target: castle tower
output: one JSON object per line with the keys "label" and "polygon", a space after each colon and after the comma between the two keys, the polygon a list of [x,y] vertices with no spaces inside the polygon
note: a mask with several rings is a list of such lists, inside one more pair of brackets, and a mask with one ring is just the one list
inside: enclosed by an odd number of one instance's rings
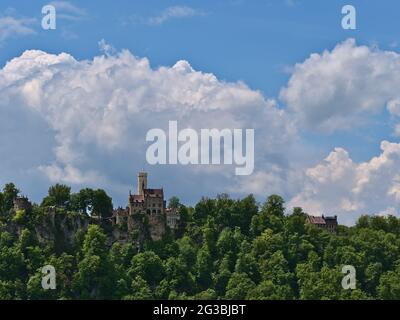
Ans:
{"label": "castle tower", "polygon": [[145,172],[139,172],[138,179],[138,195],[144,195],[144,189],[147,189],[147,173]]}

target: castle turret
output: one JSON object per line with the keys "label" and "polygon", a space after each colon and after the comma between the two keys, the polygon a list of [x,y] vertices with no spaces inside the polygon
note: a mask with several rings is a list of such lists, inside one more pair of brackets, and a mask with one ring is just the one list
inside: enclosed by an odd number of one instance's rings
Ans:
{"label": "castle turret", "polygon": [[140,172],[138,176],[138,195],[144,195],[144,189],[147,189],[147,173],[145,172]]}

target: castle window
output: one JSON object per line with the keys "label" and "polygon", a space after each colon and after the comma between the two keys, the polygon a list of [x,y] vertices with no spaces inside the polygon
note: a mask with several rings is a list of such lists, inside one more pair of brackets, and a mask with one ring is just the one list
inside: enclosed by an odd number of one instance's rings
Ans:
{"label": "castle window", "polygon": [[156,212],[156,210],[153,210],[152,213],[155,214]]}

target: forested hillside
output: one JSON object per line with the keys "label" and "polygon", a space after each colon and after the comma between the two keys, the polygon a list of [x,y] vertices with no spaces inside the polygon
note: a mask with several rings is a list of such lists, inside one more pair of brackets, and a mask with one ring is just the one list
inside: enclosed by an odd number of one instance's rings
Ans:
{"label": "forested hillside", "polygon": [[[340,226],[337,236],[308,224],[302,208],[296,208],[291,212],[285,212],[284,199],[274,194],[259,206],[252,194],[240,200],[232,200],[226,194],[213,199],[202,199],[192,209],[180,204],[176,198],[172,199],[173,205],[180,206],[181,218],[179,228],[174,231],[169,230],[162,241],[146,241],[140,251],[133,243],[109,243],[109,225],[103,220],[96,221],[87,217],[88,203],[94,213],[105,218],[110,215],[112,207],[111,200],[104,191],[87,189],[73,195],[67,186],[54,186],[42,203],[27,210],[13,211],[13,200],[20,192],[11,184],[7,184],[0,196],[0,299],[400,299],[400,220],[395,217],[362,216],[353,227]],[[56,237],[51,239],[37,238],[38,231],[46,221],[49,207],[55,208],[58,217],[68,224],[85,226],[73,234],[73,242]],[[42,277],[41,268],[46,265],[53,265],[57,273],[57,290],[43,290],[41,284]],[[357,272],[357,288],[353,290],[343,290],[341,282],[344,276],[341,272],[343,265],[353,265]],[[84,222],[76,223],[77,218]]]}

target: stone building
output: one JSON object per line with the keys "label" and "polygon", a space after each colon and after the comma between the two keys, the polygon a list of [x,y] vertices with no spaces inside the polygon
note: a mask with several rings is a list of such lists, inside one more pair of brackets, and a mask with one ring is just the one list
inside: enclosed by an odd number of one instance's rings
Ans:
{"label": "stone building", "polygon": [[166,222],[169,228],[174,229],[176,229],[178,226],[180,219],[180,214],[179,209],[171,208],[167,208],[166,211]]}
{"label": "stone building", "polygon": [[119,208],[113,211],[113,215],[114,221],[113,219],[114,224],[119,225],[127,224],[128,220],[129,212],[127,209],[122,209],[124,208],[120,207]]}
{"label": "stone building", "polygon": [[131,193],[129,196],[129,211],[130,215],[139,214],[139,213],[146,214],[151,216],[160,215],[164,215],[165,211],[166,203],[164,199],[164,193],[163,189],[151,189],[147,188],[147,173],[141,171],[138,176],[138,193],[133,195]]}
{"label": "stone building", "polygon": [[307,215],[307,222],[314,225],[319,228],[324,229],[332,233],[336,234],[337,232],[338,223],[337,221],[337,217],[336,215],[332,217],[325,217],[324,215],[320,216],[315,216]]}
{"label": "stone building", "polygon": [[129,194],[127,209],[119,208],[113,211],[112,219],[113,224],[119,226],[121,230],[125,230],[128,234],[133,232],[133,230],[142,230],[142,223],[146,224],[151,237],[154,240],[160,240],[165,232],[168,225],[172,229],[176,228],[179,218],[179,214],[178,210],[166,208],[166,202],[164,198],[164,192],[163,188],[156,189],[148,188],[148,176],[146,172],[139,172],[137,180],[137,194]]}

